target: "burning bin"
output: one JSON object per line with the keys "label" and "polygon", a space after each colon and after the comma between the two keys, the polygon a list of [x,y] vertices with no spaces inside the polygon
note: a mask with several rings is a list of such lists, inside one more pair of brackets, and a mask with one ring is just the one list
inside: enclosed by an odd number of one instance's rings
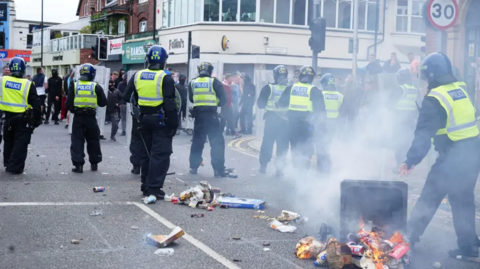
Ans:
{"label": "burning bin", "polygon": [[341,184],[340,235],[341,241],[346,242],[348,241],[346,237],[350,233],[356,233],[359,228],[359,222],[362,218],[366,223],[371,220],[374,226],[380,227],[385,231],[386,235],[391,236],[396,230],[406,232],[407,219],[408,186],[405,182],[389,181],[361,180],[344,180]]}

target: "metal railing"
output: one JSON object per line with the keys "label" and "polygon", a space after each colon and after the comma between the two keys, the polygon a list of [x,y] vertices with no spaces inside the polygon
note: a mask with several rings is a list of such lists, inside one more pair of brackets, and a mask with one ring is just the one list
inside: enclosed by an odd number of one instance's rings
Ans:
{"label": "metal railing", "polygon": [[57,52],[70,50],[90,48],[96,44],[98,35],[82,34],[80,35],[76,35],[65,37],[59,38],[52,40],[50,40],[49,45],[49,52]]}

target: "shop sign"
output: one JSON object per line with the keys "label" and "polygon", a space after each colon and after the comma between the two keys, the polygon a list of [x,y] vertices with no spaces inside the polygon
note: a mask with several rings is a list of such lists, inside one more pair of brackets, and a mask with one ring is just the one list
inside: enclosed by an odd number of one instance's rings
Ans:
{"label": "shop sign", "polygon": [[221,47],[223,51],[227,51],[225,50],[229,48],[228,44],[229,46],[229,41],[226,36],[223,36],[221,40]]}
{"label": "shop sign", "polygon": [[11,50],[7,49],[5,50],[0,50],[0,60],[9,60],[12,58],[16,57],[20,57],[24,59],[26,63],[27,62],[30,62],[31,52],[32,51],[22,50]]}
{"label": "shop sign", "polygon": [[124,41],[124,38],[118,38],[116,39],[109,39],[108,48],[109,55],[121,55],[122,53],[122,45]]}
{"label": "shop sign", "polygon": [[8,19],[8,7],[7,3],[1,3],[0,6],[0,21],[7,21]]}
{"label": "shop sign", "polygon": [[122,63],[125,64],[131,64],[144,63],[145,61],[146,52],[144,47],[147,42],[141,41],[137,42],[125,43],[122,44]]}
{"label": "shop sign", "polygon": [[169,50],[176,49],[184,48],[184,41],[181,37],[180,39],[170,39],[169,42]]}
{"label": "shop sign", "polygon": [[286,55],[287,53],[287,48],[277,47],[273,47],[267,46],[266,49],[266,54],[275,54]]}

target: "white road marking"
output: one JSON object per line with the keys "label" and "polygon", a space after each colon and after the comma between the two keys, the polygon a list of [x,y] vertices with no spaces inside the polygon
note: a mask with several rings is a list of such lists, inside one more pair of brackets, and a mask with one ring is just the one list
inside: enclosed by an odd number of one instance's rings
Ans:
{"label": "white road marking", "polygon": [[71,206],[87,206],[94,205],[92,206],[101,205],[129,205],[133,203],[131,202],[0,202],[0,207],[15,206]]}
{"label": "white road marking", "polygon": [[[232,269],[241,269],[238,266],[223,256],[219,254],[206,245],[199,241],[189,234],[185,233],[183,238],[196,247],[204,252],[209,256],[225,266],[226,267]],[[157,213],[147,206],[141,203],[133,202],[134,206],[135,205],[154,218],[168,228],[173,229],[177,226],[175,225]]]}

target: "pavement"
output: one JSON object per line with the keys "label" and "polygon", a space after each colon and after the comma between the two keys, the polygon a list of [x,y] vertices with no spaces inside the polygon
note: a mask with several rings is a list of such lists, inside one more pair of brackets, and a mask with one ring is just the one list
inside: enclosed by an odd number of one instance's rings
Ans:
{"label": "pavement", "polygon": [[[167,177],[164,188],[167,193],[177,194],[205,179],[213,186],[234,194],[238,197],[264,199],[268,202],[264,214],[250,209],[218,208],[211,212],[161,201],[151,205],[145,205],[141,202],[140,177],[130,173],[129,150],[122,137],[117,137],[117,142],[102,141],[103,162],[99,166],[99,171],[91,173],[87,164],[83,174],[72,174],[69,149],[70,137],[63,126],[48,125],[37,128],[32,138],[25,173],[21,175],[11,175],[0,171],[0,268],[161,268],[313,268],[313,260],[298,260],[294,254],[295,246],[298,240],[306,235],[316,235],[321,222],[338,223],[339,207],[339,184],[343,178],[360,179],[370,179],[378,176],[378,167],[374,153],[367,153],[358,149],[351,149],[345,157],[334,156],[334,168],[340,172],[328,179],[286,167],[287,176],[280,179],[270,176],[275,172],[271,164],[266,175],[258,175],[258,152],[252,149],[249,136],[235,141],[227,136],[226,166],[235,168],[239,178],[214,178],[210,162],[208,143],[204,152],[204,166],[200,168],[198,175],[190,175],[188,160],[191,136],[185,134],[175,137],[170,171],[177,174]],[[456,239],[451,221],[451,213],[439,210],[416,249],[412,268],[418,269],[431,268],[433,262],[440,262],[444,268],[475,269],[478,264],[447,258],[446,251],[455,247]],[[309,218],[308,223],[295,225],[298,229],[293,233],[281,233],[270,228],[266,220],[256,219],[255,215],[279,216],[282,209],[293,211]],[[145,236],[150,233],[167,235],[174,226],[180,226],[187,234],[170,246],[174,251],[173,255],[161,257],[153,253],[158,249],[145,243]],[[105,186],[106,192],[94,194],[92,187]],[[205,213],[205,218],[191,218],[191,213]],[[103,216],[89,216],[93,210],[102,210]],[[413,186],[415,179],[408,179],[407,183]],[[71,244],[72,239],[78,239],[80,244]],[[268,243],[269,251],[265,251],[264,243]],[[107,125],[105,137],[109,137]],[[477,222],[480,230],[480,217]],[[409,209],[413,204],[409,200]]]}

